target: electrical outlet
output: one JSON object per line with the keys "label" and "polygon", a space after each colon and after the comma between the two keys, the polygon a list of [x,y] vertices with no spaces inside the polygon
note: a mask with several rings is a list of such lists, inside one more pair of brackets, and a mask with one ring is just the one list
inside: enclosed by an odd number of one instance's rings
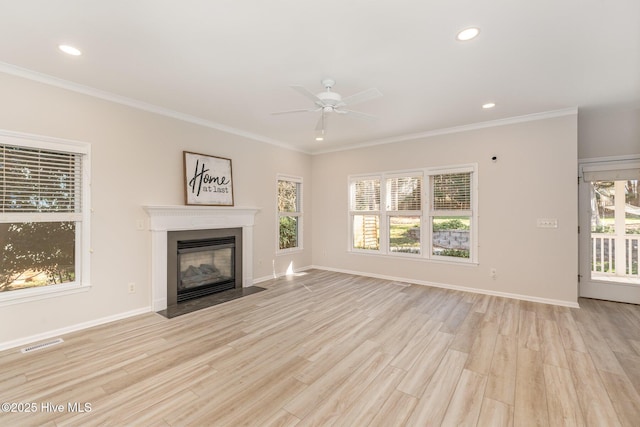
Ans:
{"label": "electrical outlet", "polygon": [[128,284],[128,291],[131,295],[131,293],[135,293],[135,283],[132,282]]}
{"label": "electrical outlet", "polygon": [[497,269],[495,268],[491,268],[489,272],[489,276],[494,279],[497,277]]}
{"label": "electrical outlet", "polygon": [[144,220],[136,220],[136,229],[139,230],[144,230],[145,226],[145,224]]}

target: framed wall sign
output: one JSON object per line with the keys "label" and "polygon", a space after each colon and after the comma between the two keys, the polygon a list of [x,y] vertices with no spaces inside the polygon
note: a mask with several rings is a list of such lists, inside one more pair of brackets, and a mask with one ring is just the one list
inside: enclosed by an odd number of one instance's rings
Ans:
{"label": "framed wall sign", "polygon": [[185,204],[187,205],[233,206],[232,170],[231,159],[224,158],[189,152],[184,151],[184,158],[185,186]]}

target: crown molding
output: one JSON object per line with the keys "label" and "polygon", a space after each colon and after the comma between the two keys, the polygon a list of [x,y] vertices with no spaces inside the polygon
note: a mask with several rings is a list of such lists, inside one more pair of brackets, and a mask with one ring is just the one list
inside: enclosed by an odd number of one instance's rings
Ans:
{"label": "crown molding", "polygon": [[365,148],[374,146],[414,140],[449,134],[465,132],[482,129],[509,125],[527,122],[567,116],[578,114],[578,107],[569,108],[545,112],[536,113],[525,115],[464,125],[405,135],[381,139],[323,151],[313,151],[314,155]]}
{"label": "crown molding", "polygon": [[209,128],[221,131],[226,133],[269,144],[294,151],[308,153],[292,145],[261,135],[253,133],[194,116],[141,101],[76,83],[49,75],[16,66],[8,63],[0,62],[0,72],[8,74],[71,91],[104,100],[171,118]]}

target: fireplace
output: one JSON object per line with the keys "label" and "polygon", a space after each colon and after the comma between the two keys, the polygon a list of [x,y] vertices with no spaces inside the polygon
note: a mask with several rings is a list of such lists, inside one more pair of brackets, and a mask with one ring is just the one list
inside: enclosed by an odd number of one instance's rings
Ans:
{"label": "fireplace", "polygon": [[178,242],[178,263],[177,298],[178,302],[235,288],[235,273],[234,269],[235,249],[235,237],[192,240]]}
{"label": "fireplace", "polygon": [[[168,305],[177,305],[177,255],[172,269],[168,268],[170,252],[177,253],[177,244],[171,251],[168,244],[170,234],[175,237],[174,232],[182,232],[193,231],[197,233],[192,237],[181,237],[182,241],[211,237],[201,234],[205,231],[236,229],[241,230],[240,236],[236,235],[235,264],[235,276],[236,286],[245,288],[253,286],[253,228],[258,208],[236,207],[190,206],[143,206],[149,217],[149,229],[151,233],[151,278],[152,284],[151,307],[153,311],[158,312],[168,309]],[[174,280],[175,296],[168,296],[168,282]],[[241,243],[241,250],[237,249],[239,239]]]}
{"label": "fireplace", "polygon": [[167,305],[171,306],[189,300],[228,290],[242,287],[242,228],[237,228],[225,229],[174,231],[168,232],[167,245]]}

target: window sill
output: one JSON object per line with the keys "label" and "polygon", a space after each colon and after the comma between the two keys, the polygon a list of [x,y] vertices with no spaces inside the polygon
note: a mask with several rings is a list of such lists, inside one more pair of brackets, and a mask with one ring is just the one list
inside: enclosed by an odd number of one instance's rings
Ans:
{"label": "window sill", "polygon": [[279,250],[276,251],[276,256],[285,255],[296,253],[299,253],[304,251],[304,249],[300,247],[296,248],[294,248]]}
{"label": "window sill", "polygon": [[348,250],[347,253],[349,254],[391,259],[399,260],[397,259],[412,261],[425,262],[430,263],[451,265],[467,267],[476,267],[480,264],[476,261],[468,260],[458,260],[452,257],[427,258],[421,255],[411,254],[389,253],[391,254],[374,253],[363,250]]}
{"label": "window sill", "polygon": [[52,285],[44,287],[10,291],[0,293],[0,307],[18,304],[45,299],[51,298],[83,292],[87,292],[92,286],[88,284],[69,283],[69,284]]}

